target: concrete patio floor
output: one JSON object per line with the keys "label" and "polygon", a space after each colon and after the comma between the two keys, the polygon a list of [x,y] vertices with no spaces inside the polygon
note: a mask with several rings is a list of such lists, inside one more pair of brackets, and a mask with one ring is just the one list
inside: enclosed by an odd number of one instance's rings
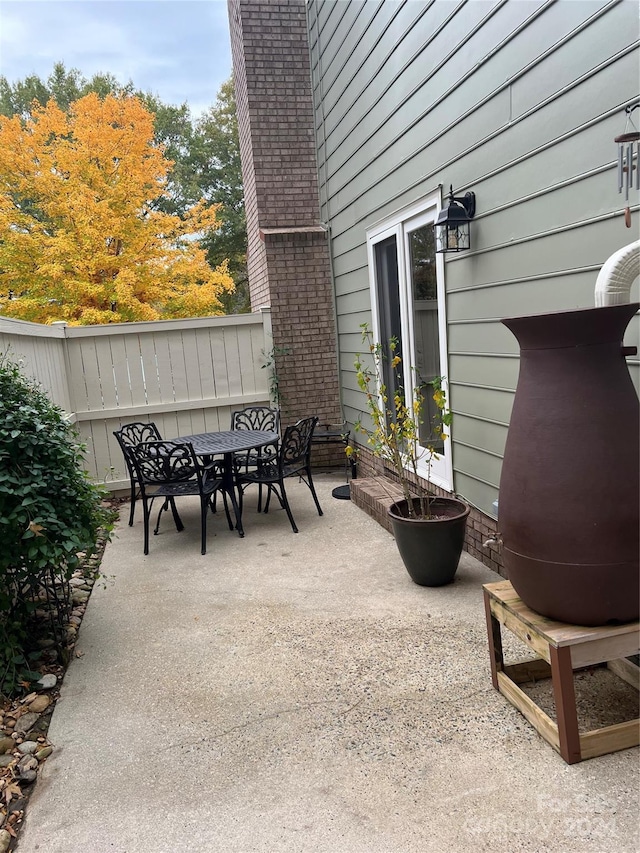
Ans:
{"label": "concrete patio floor", "polygon": [[294,536],[281,509],[259,516],[248,497],[243,541],[228,530],[222,513],[209,519],[208,555],[200,556],[198,506],[181,503],[185,532],[178,534],[167,516],[147,558],[142,555],[141,512],[130,530],[124,507],[117,535],[106,551],[101,569],[111,580],[94,589],[76,646],[83,654],[70,665],[48,735],[57,748],[42,769],[18,846],[20,853],[452,853],[481,851],[577,853],[635,853],[638,849],[638,749],[628,750],[568,767],[491,685],[481,585],[500,578],[465,554],[453,585],[433,590],[413,585],[402,565],[391,536],[353,504],[330,497],[340,476],[317,475],[317,485],[325,516],[319,519],[305,485],[293,483],[290,500],[301,532]]}

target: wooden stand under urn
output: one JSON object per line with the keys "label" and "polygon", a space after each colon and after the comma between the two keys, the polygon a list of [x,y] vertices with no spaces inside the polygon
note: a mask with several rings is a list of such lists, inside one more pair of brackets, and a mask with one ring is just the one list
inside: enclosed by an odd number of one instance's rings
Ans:
{"label": "wooden stand under urn", "polygon": [[[639,622],[611,626],[593,627],[576,626],[550,620],[527,607],[508,580],[484,585],[484,593],[493,686],[511,702],[568,764],[636,746],[640,743],[640,718],[583,733],[579,732],[573,676],[574,671],[604,664],[626,682],[639,689],[639,668],[626,658],[639,652]],[[556,723],[520,688],[520,684],[551,677],[557,717]],[[503,659],[501,626],[507,629],[539,655],[535,660],[507,665]]]}

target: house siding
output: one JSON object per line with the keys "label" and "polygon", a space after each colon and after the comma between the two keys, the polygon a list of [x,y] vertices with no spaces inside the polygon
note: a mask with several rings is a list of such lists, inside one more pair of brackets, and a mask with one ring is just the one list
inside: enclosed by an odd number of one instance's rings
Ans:
{"label": "house siding", "polygon": [[[631,0],[604,2],[574,0],[486,2],[338,2],[334,0],[309,0],[307,8],[315,111],[321,218],[330,224],[332,260],[335,282],[342,401],[346,416],[353,424],[364,407],[352,364],[361,344],[359,325],[372,317],[365,233],[369,227],[442,186],[444,195],[452,183],[457,195],[473,189],[477,202],[470,252],[445,256],[449,388],[453,419],[454,490],[490,516],[498,493],[501,464],[519,367],[517,342],[499,320],[503,317],[594,306],[593,291],[599,267],[617,249],[638,237],[638,192],[631,193],[632,230],[625,229],[622,217],[623,197],[617,194],[614,137],[625,129],[624,107],[638,100],[640,63],[638,6]],[[630,326],[626,343],[638,346],[638,315]],[[628,360],[634,381],[638,386],[638,358]]]}

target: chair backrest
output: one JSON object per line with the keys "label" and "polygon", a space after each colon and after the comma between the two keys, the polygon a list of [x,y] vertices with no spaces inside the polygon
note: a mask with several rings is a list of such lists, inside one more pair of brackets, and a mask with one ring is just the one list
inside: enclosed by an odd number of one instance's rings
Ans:
{"label": "chair backrest", "polygon": [[318,421],[318,417],[311,417],[301,420],[285,428],[278,458],[278,462],[281,470],[297,466],[301,467],[309,464],[314,429]]}
{"label": "chair backrest", "polygon": [[169,441],[151,441],[138,444],[131,451],[132,459],[140,485],[165,485],[194,479],[201,483],[201,469],[190,443],[176,443]]}
{"label": "chair backrest", "polygon": [[255,430],[272,431],[279,434],[280,424],[280,414],[279,410],[263,406],[249,407],[233,412],[231,418],[231,430]]}
{"label": "chair backrest", "polygon": [[135,422],[123,426],[117,431],[113,432],[123,452],[127,464],[130,464],[131,450],[139,444],[143,442],[154,441],[161,441],[162,437],[155,423],[151,422],[146,423],[140,422]]}

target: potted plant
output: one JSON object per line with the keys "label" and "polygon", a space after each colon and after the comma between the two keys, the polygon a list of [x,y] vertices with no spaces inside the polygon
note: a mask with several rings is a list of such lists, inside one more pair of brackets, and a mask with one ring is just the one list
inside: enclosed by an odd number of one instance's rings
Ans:
{"label": "potted plant", "polygon": [[[387,355],[381,343],[376,343],[367,324],[362,324],[362,337],[370,355],[366,363],[358,353],[355,363],[358,385],[366,397],[367,409],[372,421],[372,429],[367,428],[360,420],[355,424],[356,431],[364,434],[375,456],[385,461],[396,475],[404,496],[388,509],[398,549],[409,574],[415,583],[426,586],[440,586],[451,582],[455,575],[462,550],[469,507],[458,498],[435,496],[421,485],[418,472],[419,461],[425,460],[429,481],[433,461],[438,458],[436,442],[447,437],[445,430],[452,424],[452,414],[448,407],[442,377],[437,377],[428,384],[437,410],[431,422],[430,436],[426,447],[421,447],[418,441],[425,405],[424,386],[415,381],[412,400],[405,399],[402,363],[398,340],[393,337],[389,342]],[[387,375],[392,377],[393,389],[388,389],[384,376],[385,360],[387,364]]]}

